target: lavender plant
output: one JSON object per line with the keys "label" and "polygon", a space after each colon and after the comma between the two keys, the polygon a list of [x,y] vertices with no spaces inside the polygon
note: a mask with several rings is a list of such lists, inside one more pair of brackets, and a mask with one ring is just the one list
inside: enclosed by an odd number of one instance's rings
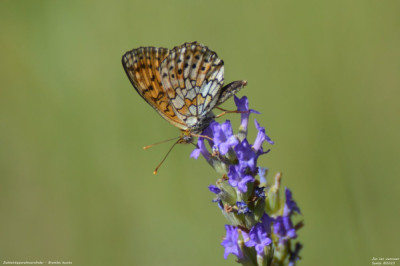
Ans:
{"label": "lavender plant", "polygon": [[216,181],[216,185],[210,185],[209,190],[217,196],[212,201],[216,203],[229,223],[225,226],[226,234],[221,244],[225,249],[224,256],[226,260],[229,254],[236,255],[236,261],[243,265],[269,265],[295,265],[299,258],[299,252],[303,246],[298,242],[293,243],[297,237],[297,230],[303,226],[302,221],[293,226],[293,216],[302,213],[292,197],[292,192],[285,187],[285,200],[280,193],[281,173],[276,174],[274,182],[269,184],[266,177],[269,170],[256,165],[259,157],[268,153],[269,149],[264,151],[263,145],[265,142],[271,145],[275,143],[267,135],[264,128],[255,119],[255,126],[258,131],[254,143],[250,144],[247,137],[249,117],[251,113],[260,114],[256,110],[249,109],[247,96],[240,99],[235,96],[235,103],[237,107],[237,111],[241,113],[241,121],[238,133],[234,134],[230,121],[228,120],[221,124],[215,121],[211,122],[202,134],[207,138],[199,138],[196,149],[191,153],[191,157],[196,159],[201,155],[223,177]]}

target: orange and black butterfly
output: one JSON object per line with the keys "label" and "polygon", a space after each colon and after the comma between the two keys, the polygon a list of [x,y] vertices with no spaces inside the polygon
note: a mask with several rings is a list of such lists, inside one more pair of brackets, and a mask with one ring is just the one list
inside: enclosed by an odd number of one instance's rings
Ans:
{"label": "orange and black butterfly", "polygon": [[181,135],[176,143],[191,143],[194,136],[198,136],[209,124],[215,117],[212,110],[220,105],[246,85],[246,81],[236,81],[224,86],[224,63],[215,53],[200,43],[194,42],[192,43],[185,43],[172,49],[151,47],[142,47],[126,52],[122,58],[122,63],[128,77],[139,95],[159,113],[167,121],[181,130]]}

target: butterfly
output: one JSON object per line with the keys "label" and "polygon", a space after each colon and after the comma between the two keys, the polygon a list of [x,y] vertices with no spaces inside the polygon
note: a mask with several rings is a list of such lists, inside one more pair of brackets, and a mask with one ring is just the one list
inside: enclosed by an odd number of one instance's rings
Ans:
{"label": "butterfly", "polygon": [[206,46],[197,42],[183,44],[172,49],[151,47],[140,47],[127,52],[122,57],[122,64],[129,79],[139,95],[167,121],[181,130],[181,134],[177,143],[193,143],[193,137],[199,137],[201,132],[206,128],[215,117],[212,110],[223,103],[247,84],[244,80],[236,81],[224,86],[224,63],[215,53]]}

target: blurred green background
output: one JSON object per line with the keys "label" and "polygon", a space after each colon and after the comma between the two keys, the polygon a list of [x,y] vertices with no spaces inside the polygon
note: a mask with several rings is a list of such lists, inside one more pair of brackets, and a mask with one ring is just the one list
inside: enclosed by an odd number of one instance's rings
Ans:
{"label": "blurred green background", "polygon": [[[57,260],[73,261],[73,265],[236,265],[232,256],[225,262],[220,241],[224,233],[224,218],[211,200],[213,196],[206,188],[218,178],[204,160],[189,159],[193,145],[178,145],[155,177],[151,173],[171,145],[167,143],[143,152],[143,146],[178,135],[178,130],[166,122],[137,95],[126,76],[120,62],[123,52],[141,46],[159,46],[172,48],[185,42],[196,40],[210,47],[225,61],[225,81],[247,79],[250,83],[238,96],[247,95],[253,108],[262,112],[257,118],[275,142],[270,154],[261,159],[260,165],[269,167],[270,175],[283,170],[283,185],[291,188],[304,216],[306,226],[298,234],[304,245],[301,265],[371,265],[371,257],[399,257],[400,192],[399,164],[400,97],[400,4],[399,0],[307,1],[183,1],[0,1],[0,213],[0,261]],[[231,115],[227,119],[237,121],[239,116]],[[232,100],[223,107],[233,109]]]}

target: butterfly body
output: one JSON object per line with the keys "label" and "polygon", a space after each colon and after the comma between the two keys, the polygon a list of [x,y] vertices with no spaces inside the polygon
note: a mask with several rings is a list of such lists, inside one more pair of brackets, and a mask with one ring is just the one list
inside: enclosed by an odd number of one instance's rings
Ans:
{"label": "butterfly body", "polygon": [[247,81],[235,81],[224,87],[224,62],[218,58],[217,54],[201,44],[195,42],[183,44],[170,50],[165,48],[147,47],[142,47],[126,52],[122,58],[122,63],[128,77],[139,95],[147,102],[166,120],[181,130],[181,136],[177,143],[189,143],[193,141],[193,137],[201,133],[215,117],[212,110],[221,104],[246,85]]}

